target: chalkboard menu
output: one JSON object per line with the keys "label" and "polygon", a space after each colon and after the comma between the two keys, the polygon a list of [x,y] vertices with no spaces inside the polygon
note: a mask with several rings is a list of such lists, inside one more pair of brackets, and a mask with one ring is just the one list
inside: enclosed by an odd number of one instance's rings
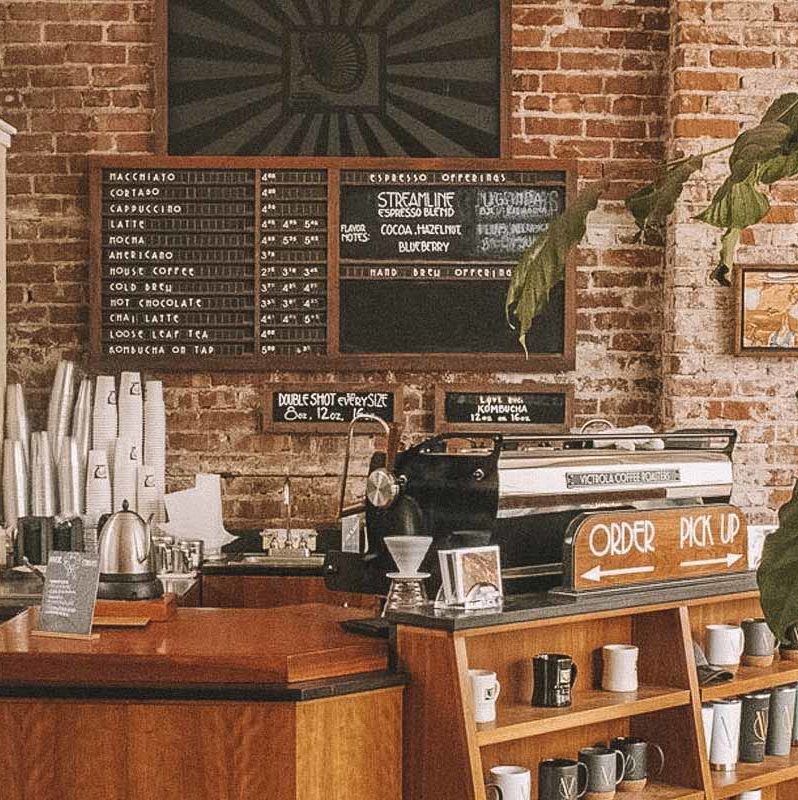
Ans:
{"label": "chalkboard menu", "polygon": [[346,432],[351,421],[363,414],[376,416],[389,423],[396,422],[402,411],[402,394],[399,388],[355,385],[343,387],[339,384],[311,386],[300,384],[279,387],[271,392],[267,405],[265,418],[267,429],[275,431],[301,432],[305,431]]}
{"label": "chalkboard menu", "polygon": [[259,370],[520,368],[551,371],[572,368],[574,345],[574,268],[570,262],[565,280],[553,288],[548,306],[534,322],[526,340],[528,361],[504,317],[504,303],[509,280],[520,253],[546,231],[551,219],[566,207],[576,172],[564,162],[325,159],[181,158],[122,156],[92,158],[90,171],[92,215],[92,357],[98,367]]}
{"label": "chalkboard menu", "polygon": [[518,384],[493,384],[437,385],[435,402],[436,414],[435,429],[439,432],[486,432],[567,433],[573,424],[573,388],[569,386],[522,383]]}
{"label": "chalkboard menu", "polygon": [[97,594],[100,570],[97,556],[78,552],[54,551],[49,556],[39,618],[39,630],[44,633],[61,635],[90,636]]}

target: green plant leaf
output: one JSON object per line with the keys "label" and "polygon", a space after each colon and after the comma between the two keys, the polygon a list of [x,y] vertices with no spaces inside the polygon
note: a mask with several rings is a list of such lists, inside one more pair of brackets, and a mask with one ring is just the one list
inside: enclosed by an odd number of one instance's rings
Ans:
{"label": "green plant leaf", "polygon": [[729,228],[724,234],[721,241],[720,261],[709,277],[722,286],[731,287],[731,282],[729,276],[734,264],[734,257],[742,230],[738,228]]}
{"label": "green plant leaf", "polygon": [[505,311],[509,325],[518,331],[518,339],[528,357],[525,339],[534,319],[547,307],[552,288],[564,278],[566,257],[569,251],[582,240],[585,233],[587,215],[597,207],[598,201],[608,186],[608,181],[600,181],[587,188],[558,216],[552,220],[546,233],[538,238],[521,256],[513,271],[506,299]]}
{"label": "green plant leaf", "polygon": [[771,159],[762,165],[760,177],[761,183],[769,185],[774,183],[779,180],[793,177],[798,175],[798,141],[787,152]]}
{"label": "green plant leaf", "polygon": [[763,611],[770,627],[778,638],[783,640],[787,639],[787,631],[793,624],[798,622],[798,483],[796,483],[791,499],[778,511],[779,523],[778,529],[766,538],[761,561],[757,574]]}
{"label": "green plant leaf", "polygon": [[749,175],[745,181],[736,183],[728,179],[718,191],[714,197],[709,207],[695,218],[699,220],[719,228],[738,228],[743,229],[758,222],[768,213],[770,206],[768,198],[756,188],[758,170]]}
{"label": "green plant leaf", "polygon": [[633,216],[640,231],[640,237],[648,244],[662,244],[664,240],[664,229],[668,215],[672,212],[687,180],[703,166],[703,157],[699,155],[685,159],[666,169],[657,180],[645,186],[626,199],[625,205]]}
{"label": "green plant leaf", "polygon": [[735,142],[729,160],[729,164],[731,171],[730,179],[734,184],[746,180],[758,166],[782,154],[792,135],[792,131],[789,126],[781,122],[762,122],[757,127],[744,131]]}
{"label": "green plant leaf", "polygon": [[774,101],[768,109],[762,119],[762,123],[777,121],[788,125],[794,134],[798,134],[798,93],[788,93],[781,96]]}

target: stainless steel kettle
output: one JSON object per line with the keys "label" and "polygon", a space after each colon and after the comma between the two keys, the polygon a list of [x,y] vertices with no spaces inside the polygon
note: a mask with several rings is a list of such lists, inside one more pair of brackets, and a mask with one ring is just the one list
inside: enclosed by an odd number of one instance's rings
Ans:
{"label": "stainless steel kettle", "polygon": [[151,528],[152,516],[146,522],[136,513],[130,510],[126,499],[121,510],[106,517],[102,522],[98,540],[98,547],[100,570],[100,585],[97,597],[104,599],[119,599],[132,600],[157,598],[163,595],[163,586],[156,576],[155,555],[151,540]]}

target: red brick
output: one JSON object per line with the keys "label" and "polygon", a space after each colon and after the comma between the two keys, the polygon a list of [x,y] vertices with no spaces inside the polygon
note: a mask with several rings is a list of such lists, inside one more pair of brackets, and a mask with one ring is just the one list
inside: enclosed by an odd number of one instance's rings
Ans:
{"label": "red brick", "polygon": [[27,23],[18,23],[5,21],[0,28],[0,41],[7,43],[33,43],[42,41],[42,29],[41,25],[33,22]]}
{"label": "red brick", "polygon": [[107,26],[107,40],[113,42],[146,42],[148,43],[152,41],[152,30],[151,26],[142,24],[112,25]]}
{"label": "red brick", "polygon": [[12,65],[17,64],[26,66],[39,65],[55,65],[64,63],[66,50],[65,46],[61,45],[8,45],[5,50],[5,65]]}
{"label": "red brick", "polygon": [[53,20],[64,21],[69,20],[69,6],[62,2],[36,2],[32,0],[18,0],[14,2],[6,2],[6,8],[9,18],[13,20],[36,20],[49,21]]}
{"label": "red brick", "polygon": [[148,84],[150,73],[149,69],[139,66],[102,67],[98,66],[91,69],[93,84],[97,87],[119,87],[123,86]]}
{"label": "red brick", "polygon": [[102,26],[98,25],[60,24],[48,24],[44,25],[45,41],[61,42],[96,42],[101,40],[103,32]]}
{"label": "red brick", "polygon": [[710,62],[713,66],[724,67],[749,68],[753,69],[773,67],[774,62],[774,55],[772,52],[747,49],[743,50],[722,49],[714,50],[710,53]]}
{"label": "red brick", "polygon": [[139,131],[150,126],[152,114],[145,112],[127,112],[113,111],[110,113],[98,113],[95,118],[96,129],[100,131],[123,131],[128,132]]}
{"label": "red brick", "polygon": [[67,59],[71,62],[85,62],[91,64],[124,64],[126,60],[126,47],[119,45],[77,43],[67,45]]}
{"label": "red brick", "polygon": [[738,122],[730,120],[707,118],[698,119],[686,118],[677,118],[674,124],[674,135],[678,138],[702,138],[735,139],[740,132],[740,126]]}
{"label": "red brick", "polygon": [[583,26],[587,28],[616,28],[633,29],[640,23],[641,19],[640,14],[636,11],[632,9],[606,8],[600,9],[587,9],[580,12],[580,20]]}
{"label": "red brick", "polygon": [[557,53],[545,51],[525,50],[515,50],[513,54],[513,68],[521,70],[552,70],[557,68],[558,64],[558,57]]}
{"label": "red brick", "polygon": [[735,90],[739,88],[740,80],[739,76],[733,73],[677,70],[675,76],[675,85],[677,89],[711,91]]}

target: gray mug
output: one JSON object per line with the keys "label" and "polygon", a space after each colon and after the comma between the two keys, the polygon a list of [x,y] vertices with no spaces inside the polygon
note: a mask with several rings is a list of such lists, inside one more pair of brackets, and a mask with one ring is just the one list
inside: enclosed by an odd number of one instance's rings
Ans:
{"label": "gray mug", "polygon": [[769,717],[766,744],[766,754],[774,756],[786,756],[790,754],[796,701],[796,684],[776,687],[771,691],[769,710]]}
{"label": "gray mug", "polygon": [[744,637],[744,656],[756,663],[763,660],[772,660],[776,646],[776,639],[764,618],[747,618],[742,621],[741,625]]}
{"label": "gray mug", "polygon": [[616,787],[624,779],[626,763],[625,757],[622,751],[600,746],[582,748],[579,752],[578,760],[586,765],[588,776],[587,790],[588,794],[614,794]]}

